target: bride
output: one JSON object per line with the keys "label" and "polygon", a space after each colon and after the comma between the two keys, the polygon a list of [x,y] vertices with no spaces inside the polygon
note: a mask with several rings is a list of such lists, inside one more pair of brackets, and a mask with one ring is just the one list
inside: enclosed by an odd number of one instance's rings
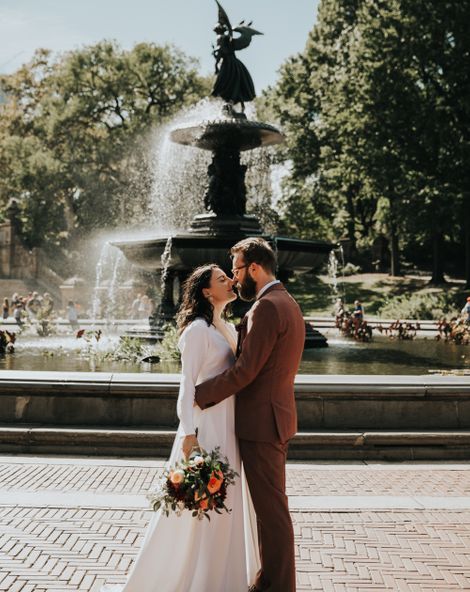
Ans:
{"label": "bride", "polygon": [[178,324],[181,334],[178,344],[182,358],[182,375],[177,405],[177,411],[180,422],[167,467],[187,457],[193,448],[199,446],[209,452],[219,445],[221,454],[228,457],[230,466],[241,475],[227,491],[226,505],[232,512],[219,515],[212,512],[210,521],[193,518],[190,511],[186,510],[179,517],[172,513],[167,517],[159,510],[151,519],[142,544],[125,585],[105,585],[100,592],[245,592],[260,566],[256,527],[256,518],[241,464],[234,422],[235,395],[203,411],[194,404],[195,386],[224,371],[234,363],[237,343],[237,334],[234,326],[224,319],[224,311],[227,304],[237,298],[233,290],[234,282],[216,265],[210,264],[195,269],[185,284],[182,304],[178,314]]}

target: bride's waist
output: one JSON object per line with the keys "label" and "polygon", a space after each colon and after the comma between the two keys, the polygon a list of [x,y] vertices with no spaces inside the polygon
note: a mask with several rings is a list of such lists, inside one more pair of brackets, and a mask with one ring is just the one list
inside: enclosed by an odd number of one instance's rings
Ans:
{"label": "bride's waist", "polygon": [[231,366],[227,366],[227,368],[218,369],[207,373],[199,375],[196,381],[196,386],[214,378],[222,373]]}

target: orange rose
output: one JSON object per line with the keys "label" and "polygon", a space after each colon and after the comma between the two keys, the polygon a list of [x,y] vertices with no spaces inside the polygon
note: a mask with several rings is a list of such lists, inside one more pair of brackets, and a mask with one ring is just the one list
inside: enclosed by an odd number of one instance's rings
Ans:
{"label": "orange rose", "polygon": [[217,492],[220,488],[224,480],[223,474],[219,469],[218,471],[212,472],[207,488],[210,493],[213,494]]}
{"label": "orange rose", "polygon": [[208,509],[208,500],[206,499],[202,499],[199,504],[200,509],[204,510]]}

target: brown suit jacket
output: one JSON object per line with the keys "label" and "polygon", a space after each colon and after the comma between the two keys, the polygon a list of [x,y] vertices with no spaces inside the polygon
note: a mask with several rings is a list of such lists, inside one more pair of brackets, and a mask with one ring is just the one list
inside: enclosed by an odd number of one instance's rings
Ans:
{"label": "brown suit jacket", "polygon": [[254,304],[243,320],[239,329],[239,355],[233,367],[196,387],[196,403],[203,409],[219,402],[236,393],[236,415],[235,422],[236,432],[239,438],[249,440],[271,442],[286,442],[297,432],[297,417],[294,393],[294,382],[303,351],[305,336],[305,326],[301,310],[296,302],[281,284],[276,284],[266,290]]}

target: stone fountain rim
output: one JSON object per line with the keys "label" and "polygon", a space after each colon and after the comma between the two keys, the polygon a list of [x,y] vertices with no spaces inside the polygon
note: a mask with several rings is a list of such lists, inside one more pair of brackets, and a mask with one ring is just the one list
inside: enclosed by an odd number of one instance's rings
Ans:
{"label": "stone fountain rim", "polygon": [[[132,248],[133,247],[154,246],[158,244],[165,245],[171,237],[172,247],[176,248],[180,245],[193,242],[203,246],[201,243],[217,243],[222,247],[230,247],[238,241],[247,237],[241,233],[239,236],[225,236],[209,235],[193,233],[188,232],[174,235],[158,236],[154,238],[142,239],[133,239],[126,241],[113,241],[110,243],[119,248],[124,247]],[[282,236],[275,236],[264,234],[259,236],[269,242],[273,242],[278,250],[282,251],[287,249],[296,250],[305,250],[306,247],[314,247],[321,252],[329,252],[335,247],[335,243],[319,240],[300,239]]]}

